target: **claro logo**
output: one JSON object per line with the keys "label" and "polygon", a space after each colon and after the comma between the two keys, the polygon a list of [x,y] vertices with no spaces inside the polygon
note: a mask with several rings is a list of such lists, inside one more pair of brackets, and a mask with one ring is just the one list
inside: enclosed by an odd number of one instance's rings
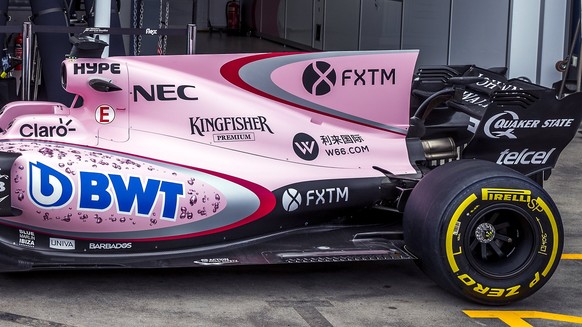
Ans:
{"label": "claro logo", "polygon": [[[336,71],[329,63],[322,61],[317,61],[308,65],[305,69],[302,76],[302,82],[306,91],[315,96],[322,96],[330,93],[335,86],[338,78]],[[390,69],[378,68],[354,68],[341,71],[341,86],[370,86],[390,84],[394,85],[396,82],[396,71],[394,68]]]}
{"label": "claro logo", "polygon": [[63,137],[67,136],[69,132],[73,132],[77,130],[69,126],[72,122],[72,120],[68,120],[65,124],[62,118],[59,118],[59,124],[55,126],[47,126],[40,124],[35,123],[33,124],[23,124],[20,128],[20,135],[23,137],[47,138],[54,137]]}

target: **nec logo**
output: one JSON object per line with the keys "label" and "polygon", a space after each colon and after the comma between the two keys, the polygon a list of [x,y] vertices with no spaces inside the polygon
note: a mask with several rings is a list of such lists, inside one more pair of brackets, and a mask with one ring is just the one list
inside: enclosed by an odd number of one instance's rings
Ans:
{"label": "nec logo", "polygon": [[317,143],[314,138],[307,134],[303,133],[299,133],[294,136],[293,142],[293,148],[295,152],[298,157],[304,160],[309,161],[315,160],[318,156],[319,152],[319,147]]}
{"label": "nec logo", "polygon": [[133,90],[133,98],[134,102],[138,102],[139,97],[147,101],[174,101],[179,99],[189,101],[198,100],[198,97],[194,96],[195,86],[189,85],[181,85],[164,84],[160,85],[151,85],[148,90],[139,85],[134,85]]}

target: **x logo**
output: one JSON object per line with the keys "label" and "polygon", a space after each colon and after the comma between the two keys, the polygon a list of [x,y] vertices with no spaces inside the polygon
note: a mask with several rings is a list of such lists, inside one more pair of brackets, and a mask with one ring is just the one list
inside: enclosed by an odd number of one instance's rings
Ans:
{"label": "x logo", "polygon": [[336,81],[336,74],[334,69],[326,62],[321,61],[317,61],[317,62],[310,64],[305,70],[303,74],[303,84],[306,90],[310,93],[317,96],[326,94],[330,92]]}
{"label": "x logo", "polygon": [[284,209],[289,212],[296,210],[301,205],[302,199],[301,194],[295,189],[289,188],[291,189],[287,189],[283,195],[282,202]]}

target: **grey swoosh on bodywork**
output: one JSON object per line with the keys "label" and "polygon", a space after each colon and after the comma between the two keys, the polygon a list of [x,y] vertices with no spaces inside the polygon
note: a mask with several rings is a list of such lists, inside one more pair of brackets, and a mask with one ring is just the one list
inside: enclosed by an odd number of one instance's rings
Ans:
{"label": "grey swoosh on bodywork", "polygon": [[247,64],[240,69],[239,75],[242,80],[253,87],[268,94],[295,104],[312,109],[317,112],[342,118],[347,120],[393,132],[404,134],[408,132],[404,129],[387,125],[352,115],[324,106],[312,102],[294,95],[282,89],[273,82],[270,76],[273,71],[283,66],[302,61],[335,57],[384,53],[418,52],[415,49],[408,51],[369,51],[347,52],[332,52],[312,53],[282,56],[264,59]]}

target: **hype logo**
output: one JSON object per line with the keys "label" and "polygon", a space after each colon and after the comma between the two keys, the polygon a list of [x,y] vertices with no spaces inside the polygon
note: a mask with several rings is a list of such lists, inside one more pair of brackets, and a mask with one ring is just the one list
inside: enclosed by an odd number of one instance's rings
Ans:
{"label": "hype logo", "polygon": [[29,167],[29,193],[33,202],[40,207],[47,208],[60,208],[66,205],[70,201],[74,191],[72,182],[70,181],[68,177],[54,169],[39,162],[36,163],[30,162]]}
{"label": "hype logo", "polygon": [[334,69],[326,62],[321,61],[317,61],[311,64],[305,69],[302,77],[303,85],[307,91],[313,95],[320,96],[329,93],[336,82],[336,73]]}

